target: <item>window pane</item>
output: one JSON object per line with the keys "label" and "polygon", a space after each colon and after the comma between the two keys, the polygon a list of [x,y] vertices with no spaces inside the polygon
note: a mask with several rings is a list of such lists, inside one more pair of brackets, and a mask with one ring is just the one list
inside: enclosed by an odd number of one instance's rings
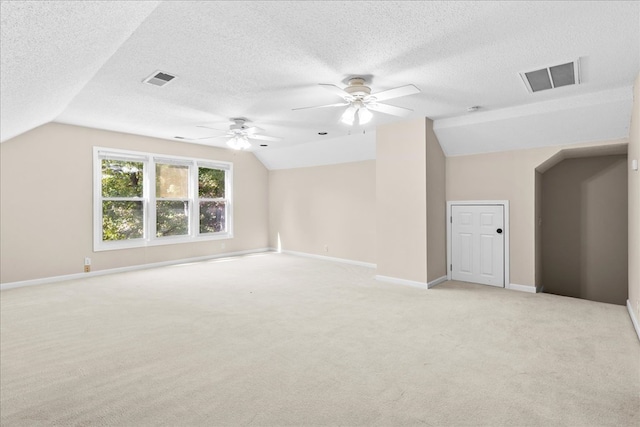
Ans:
{"label": "window pane", "polygon": [[103,197],[143,197],[143,162],[137,162],[118,160],[102,159],[102,193]]}
{"label": "window pane", "polygon": [[188,228],[188,221],[189,215],[188,210],[189,203],[186,201],[156,201],[156,237],[182,235],[187,235],[189,231]]}
{"label": "window pane", "polygon": [[198,192],[200,198],[225,198],[225,171],[223,170],[200,167],[198,171]]}
{"label": "window pane", "polygon": [[102,226],[103,241],[110,241],[125,240],[141,238],[144,236],[144,213],[142,201],[102,201],[103,228]]}
{"label": "window pane", "polygon": [[200,233],[209,233],[226,231],[226,209],[225,202],[200,202],[200,209],[199,213],[200,221]]}
{"label": "window pane", "polygon": [[188,183],[189,167],[181,165],[161,164],[156,164],[156,197],[161,198],[188,198]]}

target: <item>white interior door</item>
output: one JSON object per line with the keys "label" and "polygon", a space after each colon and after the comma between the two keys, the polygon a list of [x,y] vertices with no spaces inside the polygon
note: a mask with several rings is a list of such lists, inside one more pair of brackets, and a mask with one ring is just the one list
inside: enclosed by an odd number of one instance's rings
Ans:
{"label": "white interior door", "polygon": [[504,206],[498,205],[451,205],[451,279],[476,283],[504,287]]}

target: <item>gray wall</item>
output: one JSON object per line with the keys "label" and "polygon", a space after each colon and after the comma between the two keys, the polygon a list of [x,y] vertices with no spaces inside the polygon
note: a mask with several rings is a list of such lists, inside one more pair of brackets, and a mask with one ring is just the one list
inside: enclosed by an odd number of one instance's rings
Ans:
{"label": "gray wall", "polygon": [[542,174],[542,284],[546,292],[596,301],[625,305],[628,293],[628,275],[627,176],[625,155],[566,159]]}

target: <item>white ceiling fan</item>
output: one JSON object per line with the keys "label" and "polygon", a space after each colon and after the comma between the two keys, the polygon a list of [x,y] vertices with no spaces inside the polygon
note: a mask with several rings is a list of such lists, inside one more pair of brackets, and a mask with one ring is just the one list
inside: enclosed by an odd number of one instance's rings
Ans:
{"label": "white ceiling fan", "polygon": [[341,122],[352,126],[357,118],[360,125],[368,123],[373,117],[372,111],[398,116],[406,116],[414,110],[381,103],[379,102],[391,99],[410,95],[420,93],[420,90],[415,86],[411,84],[371,94],[371,88],[365,85],[366,81],[361,77],[353,77],[349,79],[347,87],[343,89],[331,84],[320,84],[320,86],[341,97],[345,101],[339,103],[308,107],[297,108],[293,110],[347,106],[341,117]]}
{"label": "white ceiling fan", "polygon": [[229,138],[227,145],[231,148],[238,150],[244,150],[250,148],[252,144],[248,141],[252,139],[266,141],[280,141],[283,139],[281,138],[257,134],[263,131],[263,129],[256,127],[249,127],[244,124],[248,121],[246,118],[231,118],[233,123],[229,127],[229,131],[207,126],[197,126],[199,127],[214,130],[221,132],[225,132],[225,134],[195,139],[200,140],[218,138]]}

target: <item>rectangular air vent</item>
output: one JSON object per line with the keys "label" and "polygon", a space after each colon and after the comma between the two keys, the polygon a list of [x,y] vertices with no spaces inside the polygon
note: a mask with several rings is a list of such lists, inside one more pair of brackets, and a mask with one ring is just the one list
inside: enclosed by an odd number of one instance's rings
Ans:
{"label": "rectangular air vent", "polygon": [[557,88],[563,86],[571,85],[580,83],[580,74],[579,59],[575,61],[563,64],[548,67],[533,71],[520,73],[522,79],[529,92],[536,92],[548,89]]}
{"label": "rectangular air vent", "polygon": [[162,87],[172,81],[176,76],[167,73],[156,71],[150,76],[146,78],[143,82],[149,84]]}

